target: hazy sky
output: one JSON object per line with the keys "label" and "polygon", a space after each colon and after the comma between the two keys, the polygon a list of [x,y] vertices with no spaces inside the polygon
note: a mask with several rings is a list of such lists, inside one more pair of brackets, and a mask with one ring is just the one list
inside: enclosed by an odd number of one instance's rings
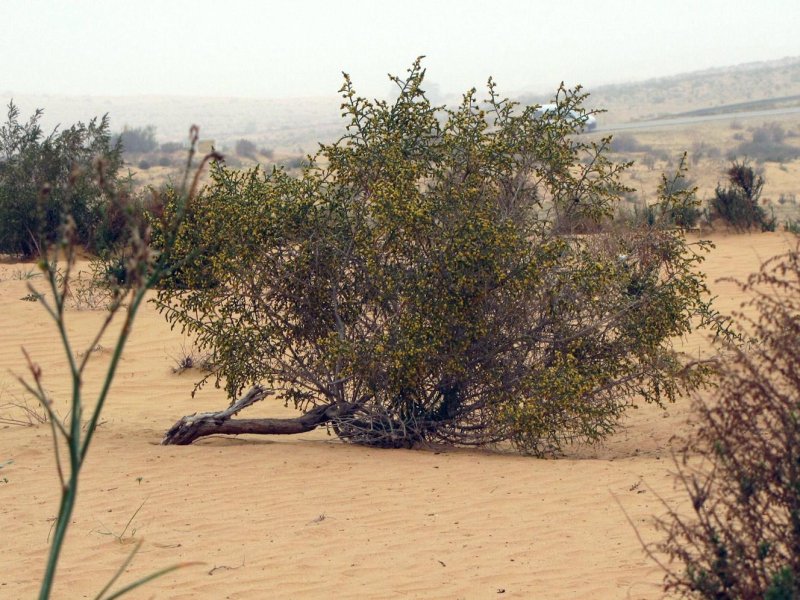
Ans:
{"label": "hazy sky", "polygon": [[386,72],[402,73],[417,55],[427,55],[428,78],[443,91],[460,93],[493,75],[503,92],[551,92],[560,81],[587,86],[642,79],[719,66],[800,55],[800,0],[551,0],[543,1],[403,0],[398,2],[319,0],[278,1],[260,0],[0,0],[0,92],[109,95],[156,94],[287,97],[335,94],[341,83],[341,70],[351,73],[360,94],[385,97],[390,89]]}

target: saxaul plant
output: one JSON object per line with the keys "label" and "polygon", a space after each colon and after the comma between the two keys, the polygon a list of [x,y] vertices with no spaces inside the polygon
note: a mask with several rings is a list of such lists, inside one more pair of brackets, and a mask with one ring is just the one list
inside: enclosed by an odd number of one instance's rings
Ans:
{"label": "saxaul plant", "polygon": [[[55,461],[61,490],[60,503],[39,596],[40,600],[48,599],[52,592],[57,567],[78,494],[81,473],[108,397],[109,391],[135,319],[147,293],[170,269],[163,257],[151,249],[149,227],[131,216],[127,228],[127,240],[123,251],[125,272],[122,281],[110,282],[111,296],[107,314],[85,351],[80,353],[74,351],[74,343],[68,331],[66,310],[70,294],[70,283],[74,277],[78,237],[74,219],[67,217],[57,243],[41,253],[38,267],[44,277],[49,294],[40,296],[39,301],[55,324],[68,366],[71,388],[69,417],[62,422],[55,414],[52,403],[43,385],[43,371],[23,347],[30,378],[18,377],[23,386],[38,399],[47,415],[54,442]],[[205,156],[195,171],[191,187],[187,187],[198,135],[198,127],[191,127],[191,144],[181,193],[177,194],[177,209],[169,223],[162,224],[164,249],[170,248],[188,205],[197,194],[200,174],[208,161],[222,158],[214,153]],[[93,354],[90,350],[96,347],[112,323],[121,319],[122,324],[115,342],[111,348],[111,357],[96,401],[92,404],[86,402],[83,395],[86,368]],[[96,598],[106,600],[117,598],[149,581],[192,563],[175,564],[156,571],[112,593],[109,591],[142,545],[140,541]],[[98,164],[97,173],[100,186],[104,185],[102,164]],[[59,256],[65,265],[59,270]]]}
{"label": "saxaul plant", "polygon": [[[613,432],[634,396],[661,405],[707,381],[710,364],[677,353],[671,341],[700,325],[722,334],[699,266],[710,243],[689,241],[673,223],[695,205],[692,190],[667,181],[659,190],[659,212],[647,228],[612,228],[608,218],[628,190],[619,179],[626,167],[608,158],[608,137],[594,143],[579,135],[588,114],[582,107],[585,94],[561,87],[554,98],[557,109],[545,117],[538,106],[522,106],[501,97],[490,79],[485,101],[470,89],[457,107],[435,107],[425,93],[424,69],[419,58],[403,78],[393,77],[400,93],[392,103],[358,97],[349,76],[341,89],[346,131],[337,143],[322,146],[297,177],[281,169],[243,172],[214,167],[206,192],[193,204],[175,247],[177,257],[202,245],[203,255],[189,261],[159,290],[158,305],[170,323],[195,336],[198,349],[214,354],[215,371],[201,379],[223,385],[232,401],[251,385],[252,391],[221,413],[183,418],[165,436],[164,443],[186,444],[204,435],[298,433],[324,425],[344,441],[382,447],[406,447],[428,442],[464,445],[510,444],[523,453],[550,456],[572,442],[597,442]],[[304,414],[293,420],[230,419],[233,412],[274,386],[277,400],[293,405]]]}

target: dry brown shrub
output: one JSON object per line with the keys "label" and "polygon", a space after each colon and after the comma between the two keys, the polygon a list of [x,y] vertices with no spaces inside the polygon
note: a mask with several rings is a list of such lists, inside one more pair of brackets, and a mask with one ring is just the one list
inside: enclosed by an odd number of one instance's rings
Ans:
{"label": "dry brown shrub", "polygon": [[667,556],[665,590],[686,597],[725,599],[734,598],[800,599],[800,243],[793,251],[766,261],[740,288],[752,298],[742,306],[753,310],[754,318],[738,315],[740,321],[752,327],[753,343],[747,348],[731,347],[716,397],[711,401],[696,399],[697,427],[676,456],[677,478],[690,500],[690,510],[668,507],[667,515],[657,520],[658,527],[665,535],[665,541],[648,548],[652,557],[661,552]]}

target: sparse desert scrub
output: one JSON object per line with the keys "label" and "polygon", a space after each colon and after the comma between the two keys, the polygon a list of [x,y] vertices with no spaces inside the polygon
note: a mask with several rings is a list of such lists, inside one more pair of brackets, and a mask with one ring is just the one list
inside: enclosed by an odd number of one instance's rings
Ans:
{"label": "sparse desert scrub", "polygon": [[200,350],[194,345],[188,345],[184,342],[181,346],[178,352],[170,357],[173,363],[172,371],[177,374],[190,370],[196,369],[202,372],[213,373],[214,369],[213,354]]}
{"label": "sparse desert scrub", "polygon": [[653,153],[653,147],[643,143],[633,134],[623,134],[625,133],[613,136],[610,146],[611,151],[618,153]]}
{"label": "sparse desert scrub", "polygon": [[744,140],[733,150],[729,153],[732,158],[741,157],[767,162],[777,162],[781,163],[791,161],[800,157],[800,147],[786,141],[786,137],[791,137],[779,123],[773,122],[756,127],[750,131],[750,140]]}
{"label": "sparse desert scrub", "polygon": [[757,312],[752,319],[739,315],[752,329],[753,341],[747,348],[729,346],[719,389],[711,401],[695,399],[696,427],[687,437],[676,458],[677,479],[691,506],[687,511],[673,507],[657,522],[666,539],[650,548],[667,555],[665,589],[687,597],[723,599],[746,598],[792,599],[800,597],[800,343],[800,244],[792,252],[766,261],[760,271],[738,286],[754,298],[747,304]]}
{"label": "sparse desert scrub", "polygon": [[238,139],[235,145],[235,151],[238,156],[251,159],[255,159],[257,152],[257,145],[250,140],[244,139]]}

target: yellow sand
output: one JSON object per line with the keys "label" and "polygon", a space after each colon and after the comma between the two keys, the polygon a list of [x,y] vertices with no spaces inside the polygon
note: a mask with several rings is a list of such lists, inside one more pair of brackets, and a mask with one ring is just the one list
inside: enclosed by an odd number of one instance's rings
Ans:
{"label": "yellow sand", "polygon": [[[196,411],[221,409],[227,404],[223,392],[209,387],[192,400],[190,393],[196,373],[173,374],[171,369],[184,341],[148,304],[137,321],[82,477],[79,497],[57,577],[55,598],[93,598],[137,540],[145,538],[144,547],[122,578],[125,583],[175,561],[202,561],[206,564],[174,572],[134,594],[133,598],[237,599],[290,598],[654,598],[660,595],[661,572],[644,554],[616,499],[648,540],[656,539],[648,519],[663,510],[654,492],[671,502],[683,500],[670,477],[669,438],[686,430],[687,401],[662,410],[647,406],[632,411],[623,428],[602,447],[569,449],[568,459],[544,460],[486,452],[455,450],[379,450],[344,445],[320,432],[284,438],[208,438],[188,447],[160,447],[161,434],[180,416]],[[13,460],[0,468],[0,599],[34,598],[42,572],[59,494],[49,426],[0,425],[0,464]],[[15,278],[33,265],[0,262],[0,405],[27,400],[11,373],[24,374],[23,344],[44,370],[45,384],[61,416],[66,414],[68,393],[64,355],[42,306],[22,300],[29,282]],[[724,235],[712,234],[717,247],[704,265],[711,281],[727,276],[746,277],[764,259],[788,249],[793,239],[783,234]],[[69,326],[82,352],[105,313],[70,309]],[[112,333],[102,340],[88,371],[86,393],[95,392],[113,340]],[[736,310],[742,298],[732,284],[715,283],[720,311]],[[285,408],[268,404],[251,408],[250,416],[292,414]],[[685,341],[687,349],[701,353],[707,344],[698,336]],[[0,418],[25,418],[17,407],[2,406]]]}

